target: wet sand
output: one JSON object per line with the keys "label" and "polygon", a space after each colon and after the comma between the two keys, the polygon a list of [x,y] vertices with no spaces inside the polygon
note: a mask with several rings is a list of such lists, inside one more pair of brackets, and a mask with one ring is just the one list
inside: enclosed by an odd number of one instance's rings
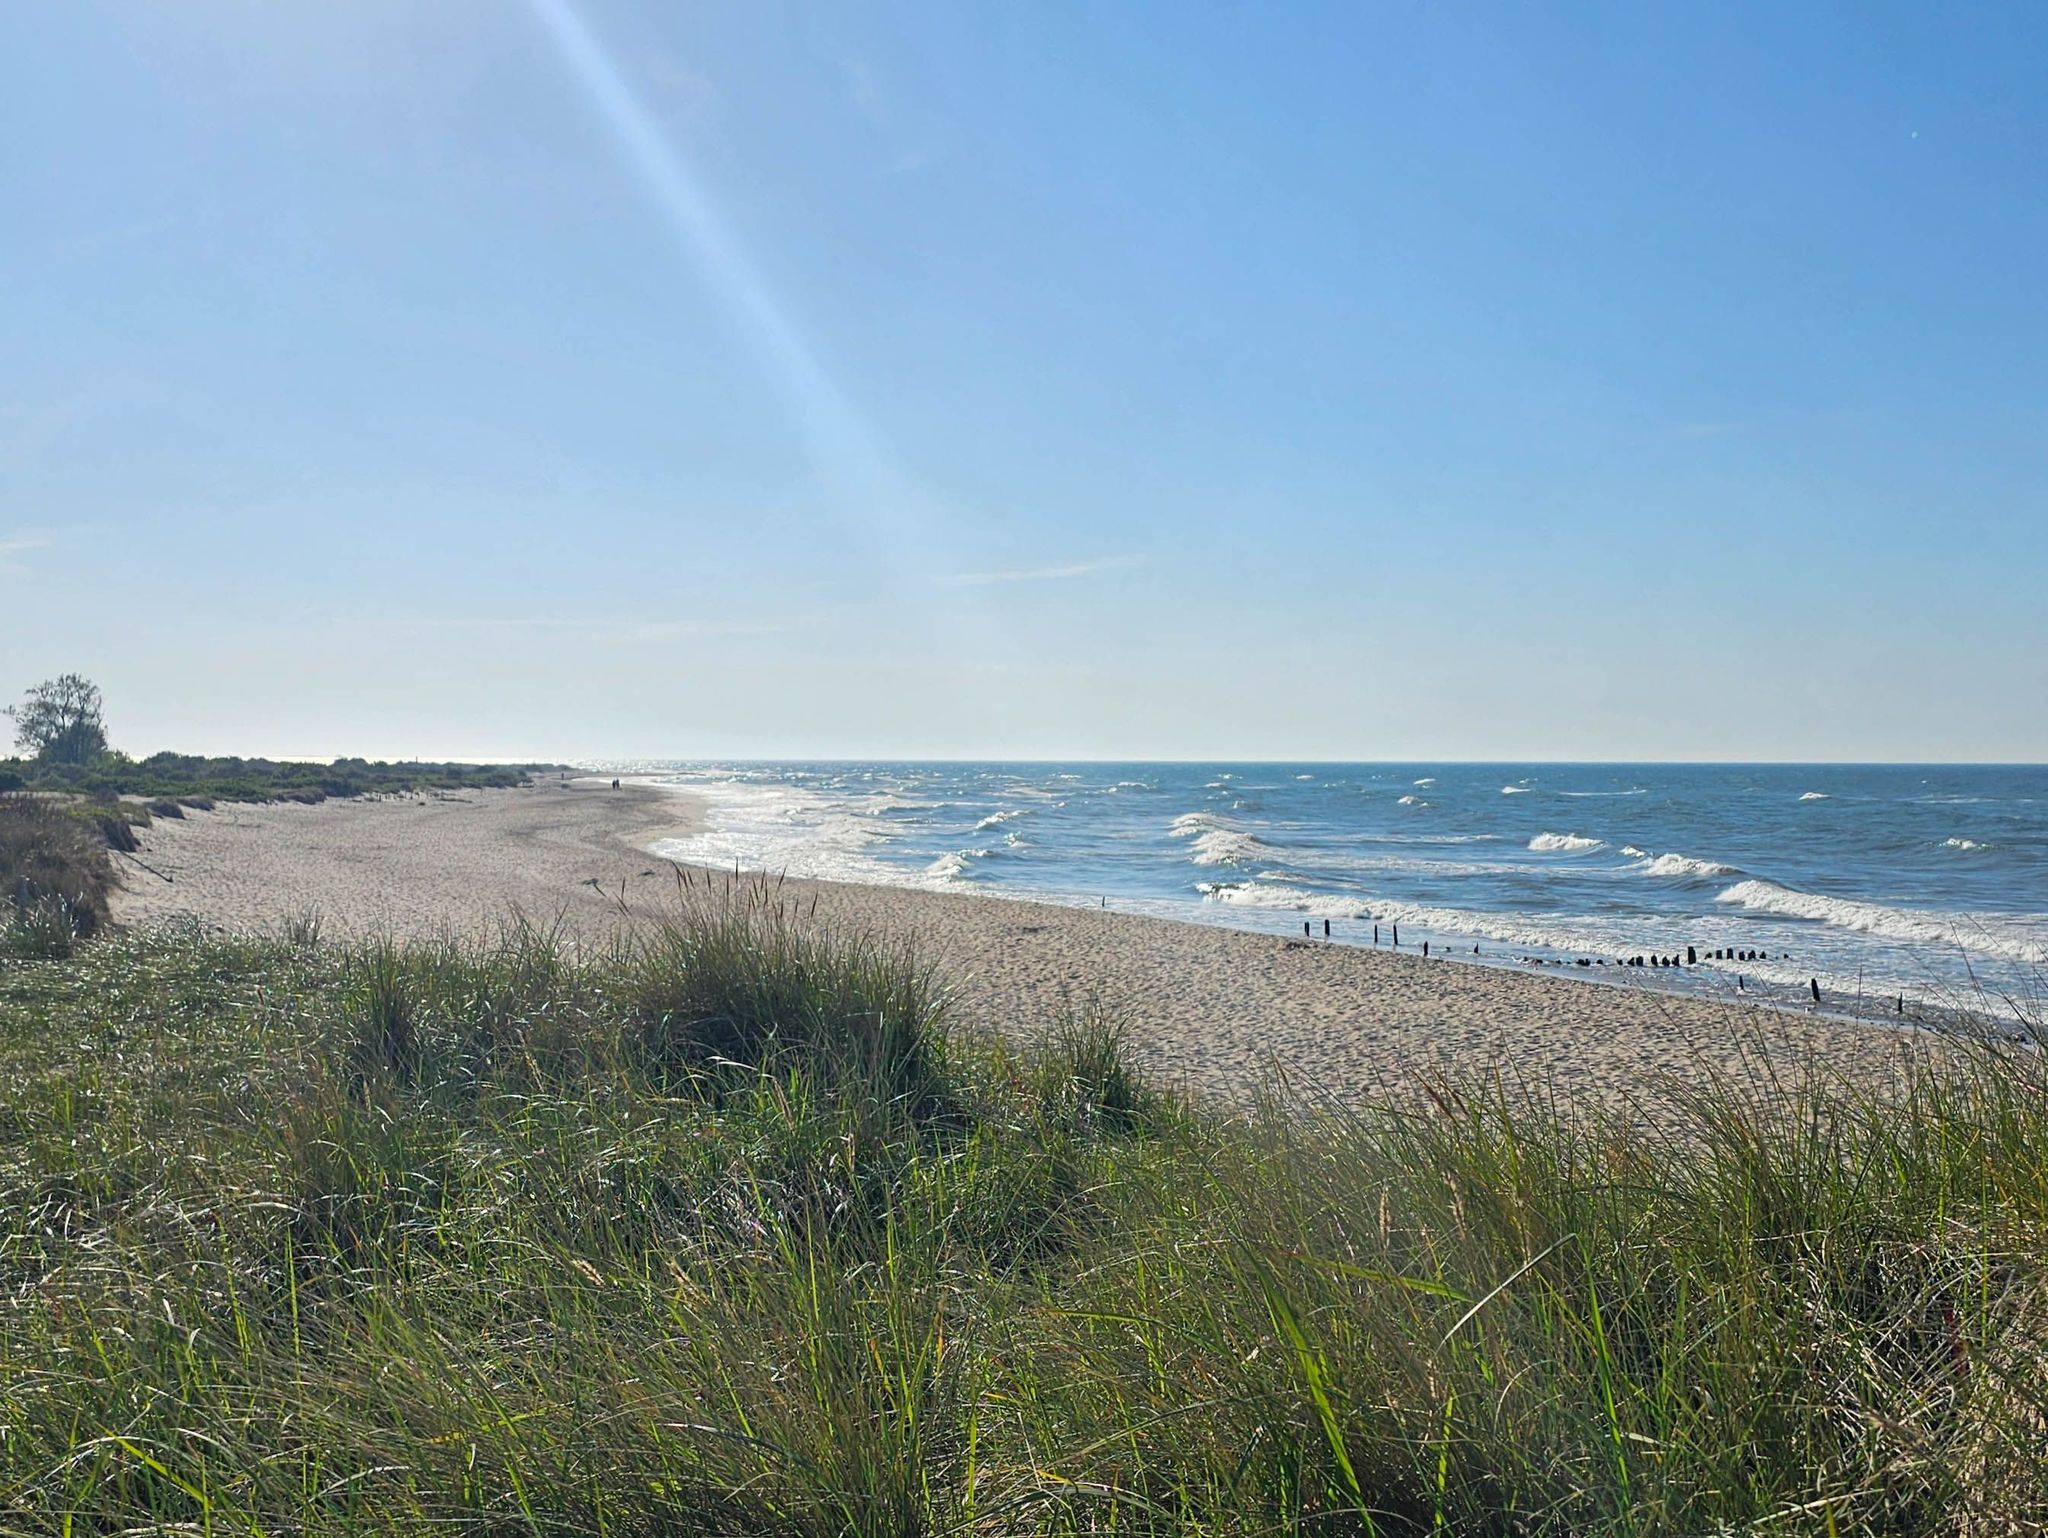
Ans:
{"label": "wet sand", "polygon": [[[1275,1070],[1297,1087],[1355,1101],[1446,1073],[1495,1072],[1616,1103],[1675,1075],[1831,1072],[1888,1082],[1926,1052],[1927,1036],[1827,1018],[1396,953],[980,895],[790,880],[781,890],[820,922],[908,941],[940,972],[962,1023],[1025,1038],[1092,1002],[1123,1015],[1146,1070],[1217,1103],[1241,1103]],[[676,872],[647,847],[698,827],[703,805],[691,796],[602,781],[547,780],[530,788],[302,805],[231,806],[142,829],[144,870],[127,859],[115,917],[132,926],[185,918],[231,930],[274,931],[289,917],[317,910],[325,934],[487,937],[514,912],[595,939],[674,908]]]}

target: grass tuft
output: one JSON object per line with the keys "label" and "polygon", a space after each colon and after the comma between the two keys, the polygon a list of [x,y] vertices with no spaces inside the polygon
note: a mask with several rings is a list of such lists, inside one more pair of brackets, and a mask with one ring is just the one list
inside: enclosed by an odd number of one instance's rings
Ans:
{"label": "grass tuft", "polygon": [[930,975],[908,955],[865,935],[841,936],[826,930],[778,899],[771,883],[740,886],[695,908],[686,919],[664,922],[631,947],[620,982],[648,1063],[672,1080],[737,1072],[743,1078],[799,1061],[807,1073],[900,1107],[918,1124],[957,1118],[937,990]]}

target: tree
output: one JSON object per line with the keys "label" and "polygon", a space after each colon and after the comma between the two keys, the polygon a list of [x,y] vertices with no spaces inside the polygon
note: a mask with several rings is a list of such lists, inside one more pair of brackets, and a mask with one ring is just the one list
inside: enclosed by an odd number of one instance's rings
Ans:
{"label": "tree", "polygon": [[66,674],[31,688],[20,706],[9,707],[5,712],[16,724],[16,747],[47,764],[87,764],[107,751],[100,688],[79,674]]}

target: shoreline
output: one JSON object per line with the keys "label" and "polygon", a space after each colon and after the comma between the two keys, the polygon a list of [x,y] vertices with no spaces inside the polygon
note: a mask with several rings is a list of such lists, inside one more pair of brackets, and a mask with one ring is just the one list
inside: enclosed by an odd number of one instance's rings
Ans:
{"label": "shoreline", "polygon": [[[1760,1008],[1801,1018],[1824,1019],[1913,1033],[1971,1031],[2013,1032],[2015,1023],[1960,1004],[1938,1002],[1923,995],[1899,995],[1894,1008],[1884,1008],[1892,993],[1848,996],[1830,983],[1824,1003],[1811,1003],[1806,986],[1728,970],[1735,962],[1687,967],[1633,966],[1551,948],[1510,944],[1485,934],[1408,926],[1423,946],[1435,945],[1434,954],[1425,953],[1415,941],[1382,945],[1342,934],[1315,935],[1306,920],[1299,939],[1283,927],[1296,921],[1286,909],[1251,910],[1271,916],[1267,924],[1254,923],[1245,909],[1071,892],[1033,892],[967,884],[938,886],[909,880],[789,876],[771,867],[741,866],[741,872],[826,885],[1025,904],[1067,911],[1120,913],[1152,922],[1369,951],[1651,995],[1708,1002],[1732,1008]],[[701,790],[649,776],[625,775],[623,785],[688,800],[696,806],[692,833],[703,832],[712,804]],[[731,874],[733,869],[650,846],[647,852],[674,863]],[[677,834],[654,842],[682,842],[689,834]]]}
{"label": "shoreline", "polygon": [[[1608,982],[1452,959],[1005,896],[743,874],[740,883],[767,881],[821,922],[908,943],[940,973],[961,1025],[1014,1038],[1034,1036],[1095,1002],[1127,1021],[1138,1060],[1154,1077],[1215,1103],[1244,1104],[1275,1071],[1345,1101],[1424,1082],[1436,1074],[1496,1074],[1621,1103],[1660,1077],[1794,1070],[1893,1079],[1927,1052],[1927,1032]],[[677,902],[673,868],[647,844],[703,826],[705,802],[685,791],[585,780],[543,779],[530,788],[300,805],[227,806],[146,829],[140,857],[163,876],[126,867],[114,916],[130,927],[187,919],[225,929],[268,932],[311,910],[333,936],[485,939],[515,914],[590,940],[654,919]],[[696,865],[703,879],[731,884],[733,873]]]}

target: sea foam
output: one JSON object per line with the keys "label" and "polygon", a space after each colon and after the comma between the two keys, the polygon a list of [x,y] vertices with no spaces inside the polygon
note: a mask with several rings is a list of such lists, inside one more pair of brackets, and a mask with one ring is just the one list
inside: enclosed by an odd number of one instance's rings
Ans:
{"label": "sea foam", "polygon": [[1562,834],[1543,832],[1531,839],[1527,847],[1534,852],[1584,852],[1604,847],[1604,841],[1572,834]]}

